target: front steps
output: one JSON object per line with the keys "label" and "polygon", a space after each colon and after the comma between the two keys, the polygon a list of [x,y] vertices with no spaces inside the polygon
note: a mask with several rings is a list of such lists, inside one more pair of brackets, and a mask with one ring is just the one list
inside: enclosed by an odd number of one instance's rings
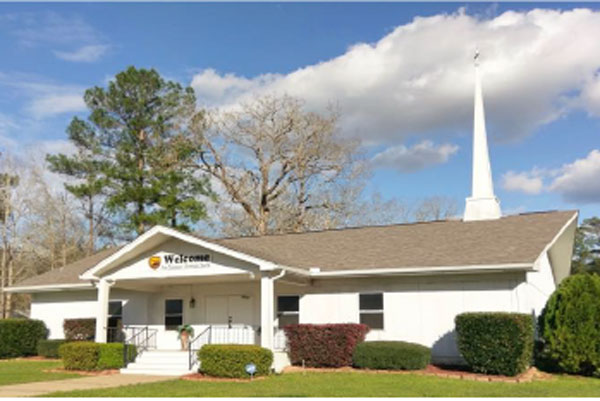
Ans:
{"label": "front steps", "polygon": [[140,374],[149,375],[172,376],[180,376],[197,372],[197,365],[191,370],[189,370],[189,355],[187,351],[161,350],[153,350],[151,351],[146,351],[136,358],[135,362],[129,363],[127,367],[119,370],[123,374]]}

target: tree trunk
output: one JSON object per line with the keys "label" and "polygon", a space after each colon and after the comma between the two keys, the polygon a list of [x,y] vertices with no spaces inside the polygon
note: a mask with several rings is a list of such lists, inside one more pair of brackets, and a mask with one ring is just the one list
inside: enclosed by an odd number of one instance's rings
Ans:
{"label": "tree trunk", "polygon": [[6,173],[3,191],[3,203],[2,218],[3,222],[2,231],[2,257],[1,261],[2,275],[2,318],[7,318],[7,315],[10,301],[8,296],[5,292],[5,288],[10,285],[10,273],[8,270],[8,258],[7,254],[9,246],[8,235],[8,228],[7,228],[10,211],[9,189],[10,183],[10,175]]}
{"label": "tree trunk", "polygon": [[[140,143],[138,150],[138,182],[139,186],[138,191],[142,192],[144,185],[144,167],[143,144],[145,140],[145,133],[143,129],[139,133],[138,138]],[[137,232],[140,236],[145,230],[145,225],[142,217],[144,213],[144,203],[142,199],[142,201],[138,200],[137,206],[138,222]]]}
{"label": "tree trunk", "polygon": [[93,197],[91,196],[89,197],[88,214],[89,215],[88,220],[89,226],[87,255],[89,256],[93,254],[95,249],[94,244],[95,225],[94,214],[94,204]]}

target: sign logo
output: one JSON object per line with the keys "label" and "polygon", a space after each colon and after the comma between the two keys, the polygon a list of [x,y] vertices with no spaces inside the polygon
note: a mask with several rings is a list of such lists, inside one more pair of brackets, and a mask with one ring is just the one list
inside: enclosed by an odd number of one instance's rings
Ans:
{"label": "sign logo", "polygon": [[159,256],[151,256],[148,261],[149,267],[155,270],[160,267],[161,263],[161,257]]}
{"label": "sign logo", "polygon": [[191,268],[205,268],[210,266],[211,258],[209,254],[197,254],[193,255],[175,254],[166,254],[162,256],[151,256],[148,260],[148,264],[152,269],[156,270],[160,267],[163,270],[190,269]]}

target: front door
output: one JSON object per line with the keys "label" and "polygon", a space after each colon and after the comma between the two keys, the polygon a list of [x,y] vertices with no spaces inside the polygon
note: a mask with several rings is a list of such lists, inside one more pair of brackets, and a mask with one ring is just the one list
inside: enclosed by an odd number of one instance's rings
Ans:
{"label": "front door", "polygon": [[206,323],[213,325],[252,325],[253,321],[253,314],[252,301],[251,297],[245,296],[210,296],[206,298]]}

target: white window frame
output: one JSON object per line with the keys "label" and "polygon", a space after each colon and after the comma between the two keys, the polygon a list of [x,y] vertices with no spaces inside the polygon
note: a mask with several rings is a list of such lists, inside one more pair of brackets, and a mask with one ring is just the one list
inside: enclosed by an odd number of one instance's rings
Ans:
{"label": "white window frame", "polygon": [[[366,314],[381,314],[382,318],[382,328],[369,328],[372,330],[385,330],[385,297],[383,292],[366,292],[358,294],[359,300],[359,322],[361,322],[361,315]],[[382,309],[360,309],[360,297],[363,295],[381,295],[382,305]]]}
{"label": "white window frame", "polygon": [[[301,296],[296,294],[280,294],[278,295],[277,296],[277,328],[281,329],[280,328],[279,320],[280,316],[297,316],[298,318],[298,323],[300,323],[300,302]],[[282,297],[297,297],[298,299],[298,310],[296,311],[279,311],[279,298],[281,298]]]}
{"label": "white window frame", "polygon": [[[169,328],[166,323],[167,317],[181,316],[181,325],[185,324],[184,323],[184,314],[185,306],[184,299],[182,298],[165,298],[163,303],[164,307],[164,311],[163,326],[165,330],[166,331],[170,331],[177,330],[177,327],[173,328]],[[182,305],[180,314],[168,313],[166,309],[167,300],[168,301],[181,301],[181,305]]]}

